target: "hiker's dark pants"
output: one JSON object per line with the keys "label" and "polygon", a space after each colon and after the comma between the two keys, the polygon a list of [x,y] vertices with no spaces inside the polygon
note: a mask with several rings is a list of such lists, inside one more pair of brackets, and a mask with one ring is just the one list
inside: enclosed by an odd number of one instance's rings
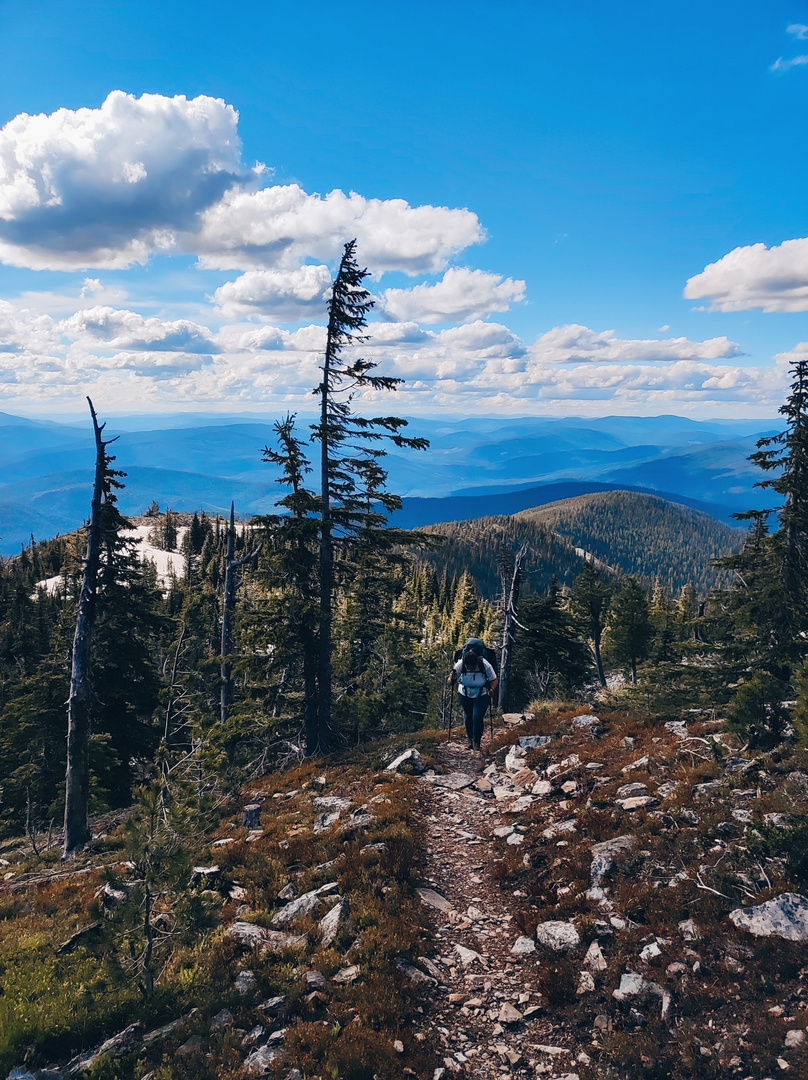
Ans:
{"label": "hiker's dark pants", "polygon": [[467,738],[476,743],[481,742],[484,729],[485,718],[489,704],[489,695],[485,694],[475,698],[470,698],[463,695],[459,695],[465,716],[465,727]]}

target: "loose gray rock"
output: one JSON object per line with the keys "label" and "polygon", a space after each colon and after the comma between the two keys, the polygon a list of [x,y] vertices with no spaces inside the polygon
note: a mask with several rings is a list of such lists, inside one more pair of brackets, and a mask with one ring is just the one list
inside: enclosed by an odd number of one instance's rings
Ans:
{"label": "loose gray rock", "polygon": [[518,955],[526,955],[536,951],[536,946],[534,941],[530,938],[521,935],[515,942],[511,949],[511,953]]}
{"label": "loose gray rock", "polygon": [[305,973],[305,978],[306,982],[309,987],[316,990],[322,990],[326,988],[326,980],[324,975],[319,971],[312,970]]}
{"label": "loose gray rock", "polygon": [[507,1001],[502,1004],[498,1017],[498,1022],[506,1024],[515,1024],[523,1021],[523,1015],[512,1005]]}
{"label": "loose gray rock", "polygon": [[533,749],[542,747],[546,745],[552,740],[552,736],[532,735],[534,736],[523,736],[519,738],[518,743],[522,749]]}
{"label": "loose gray rock", "polygon": [[410,748],[398,756],[386,767],[386,771],[390,771],[399,772],[412,775],[421,775],[426,771],[427,765],[419,751],[415,748]]}
{"label": "loose gray rock", "polygon": [[229,1028],[233,1026],[233,1016],[231,1012],[225,1008],[215,1015],[210,1022],[210,1031],[213,1033]]}
{"label": "loose gray rock", "polygon": [[592,886],[600,886],[614,867],[614,856],[624,851],[630,850],[636,840],[632,834],[625,834],[607,841],[603,841],[594,845],[591,850],[593,858],[590,871],[590,878]]}
{"label": "loose gray rock", "polygon": [[601,971],[606,970],[607,964],[600,947],[596,941],[591,943],[584,959],[584,964],[593,971]]}
{"label": "loose gray rock", "polygon": [[682,721],[669,721],[664,724],[666,729],[680,739],[688,739],[688,732],[685,723]]}
{"label": "loose gray rock", "polygon": [[272,926],[278,928],[284,928],[290,926],[297,920],[314,912],[321,905],[323,895],[332,892],[338,888],[337,883],[332,882],[303,894],[275,913],[270,921]]}
{"label": "loose gray rock", "polygon": [[257,980],[253,972],[248,970],[244,970],[239,972],[234,982],[234,987],[237,993],[244,996],[257,992]]}
{"label": "loose gray rock", "polygon": [[800,894],[786,893],[755,907],[736,909],[729,914],[729,918],[737,928],[759,936],[775,936],[794,941],[808,941],[808,899]]}
{"label": "loose gray rock", "polygon": [[97,935],[101,929],[101,922],[93,922],[79,930],[68,939],[61,944],[57,950],[59,954],[69,954],[81,945],[86,943],[88,939]]}
{"label": "loose gray rock", "polygon": [[577,728],[587,730],[592,730],[601,726],[601,722],[599,718],[592,714],[585,714],[573,718],[572,725]]}
{"label": "loose gray rock", "polygon": [[624,774],[629,772],[647,767],[650,763],[650,759],[648,755],[645,755],[626,766],[621,770]]}
{"label": "loose gray rock", "polygon": [[147,1049],[171,1036],[197,1014],[198,1009],[194,1008],[187,1014],[159,1028],[154,1029],[143,1036],[143,1044]]}
{"label": "loose gray rock", "polygon": [[449,790],[456,791],[461,790],[472,785],[475,781],[475,777],[459,772],[453,772],[448,774],[434,777],[434,785],[445,788]]}
{"label": "loose gray rock", "polygon": [[281,1057],[281,1051],[276,1047],[263,1046],[258,1048],[251,1053],[244,1062],[244,1067],[247,1072],[256,1076],[265,1076],[270,1074],[273,1070],[273,1066]]}
{"label": "loose gray rock", "polygon": [[454,910],[452,904],[443,896],[434,890],[427,888],[417,888],[416,892],[423,903],[431,907],[444,913],[447,913]]}
{"label": "loose gray rock", "polygon": [[647,980],[637,973],[627,971],[621,978],[620,987],[613,992],[613,998],[622,1004],[639,1001],[650,996],[657,998],[661,1001],[661,1018],[665,1021],[669,1018],[671,1003],[671,995],[658,984]]}
{"label": "loose gray rock", "polygon": [[802,1046],[806,1040],[806,1032],[801,1029],[791,1029],[786,1033],[785,1042],[786,1048],[792,1049]]}
{"label": "loose gray rock", "polygon": [[325,832],[340,820],[340,810],[329,812],[322,812],[315,817],[313,828],[314,835],[320,835]]}
{"label": "loose gray rock", "polygon": [[658,800],[652,796],[646,795],[642,795],[620,800],[616,800],[616,804],[625,811],[631,811],[644,808],[651,805],[655,805]]}
{"label": "loose gray rock", "polygon": [[358,965],[352,965],[338,971],[332,978],[332,981],[343,984],[355,981],[359,977],[360,969]]}
{"label": "loose gray rock", "polygon": [[97,1048],[83,1052],[72,1059],[65,1067],[63,1071],[65,1076],[74,1077],[90,1070],[93,1065],[103,1057],[117,1058],[132,1052],[140,1047],[143,1040],[144,1026],[142,1022],[138,1021],[104,1042]]}
{"label": "loose gray rock", "polygon": [[322,946],[329,947],[333,944],[341,924],[348,917],[349,907],[348,900],[343,898],[338,901],[319,923]]}
{"label": "loose gray rock", "polygon": [[526,749],[518,744],[510,747],[507,753],[504,764],[506,771],[512,774],[520,771],[525,765]]}
{"label": "loose gray rock", "polygon": [[282,951],[286,949],[297,949],[305,946],[308,940],[306,935],[291,935],[246,922],[236,921],[227,929],[227,935],[247,947],[257,946],[263,950],[270,951]]}
{"label": "loose gray rock", "polygon": [[536,939],[545,947],[557,952],[567,952],[579,946],[581,941],[580,936],[574,926],[568,922],[551,920],[538,924],[536,932]]}
{"label": "loose gray rock", "polygon": [[423,972],[413,964],[406,957],[398,957],[394,962],[396,967],[414,984],[436,985],[437,979]]}
{"label": "loose gray rock", "polygon": [[314,806],[321,810],[342,810],[350,808],[353,804],[352,800],[347,798],[336,796],[322,796],[316,797],[312,800]]}
{"label": "loose gray rock", "polygon": [[615,794],[620,798],[626,798],[647,793],[647,784],[640,782],[631,782],[621,786]]}

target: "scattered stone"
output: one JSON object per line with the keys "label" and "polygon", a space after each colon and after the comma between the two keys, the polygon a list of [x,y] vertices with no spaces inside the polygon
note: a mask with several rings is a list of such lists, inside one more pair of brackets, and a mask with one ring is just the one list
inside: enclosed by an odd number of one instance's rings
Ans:
{"label": "scattered stone", "polygon": [[587,730],[593,730],[601,726],[601,721],[597,716],[590,714],[576,716],[572,721],[572,725],[577,728]]}
{"label": "scattered stone", "polygon": [[347,918],[349,911],[349,903],[347,899],[341,898],[322,919],[319,924],[321,939],[321,945],[326,948],[331,946],[336,938],[340,925]]}
{"label": "scattered stone", "polygon": [[523,736],[519,738],[518,743],[521,748],[527,750],[542,747],[546,745],[551,741],[552,736],[533,735],[535,736]]}
{"label": "scattered stone", "polygon": [[653,941],[644,946],[639,955],[641,960],[648,962],[658,958],[661,954],[661,950],[657,942]]}
{"label": "scattered stone", "polygon": [[682,721],[669,721],[664,724],[666,729],[678,738],[683,740],[688,738],[688,732],[685,723]]}
{"label": "scattered stone", "polygon": [[68,954],[72,952],[81,945],[86,943],[88,939],[92,938],[101,931],[101,922],[93,922],[82,928],[61,944],[57,950],[59,954]]}
{"label": "scattered stone", "polygon": [[751,810],[740,808],[736,808],[731,811],[731,817],[742,824],[749,824],[753,819],[753,814]]}
{"label": "scattered stone", "polygon": [[625,798],[643,794],[647,792],[647,784],[640,782],[631,782],[621,786],[617,791],[616,795],[621,798]]}
{"label": "scattered stone", "polygon": [[234,982],[234,988],[238,994],[245,996],[257,992],[257,980],[254,973],[249,970],[244,970],[238,973]]}
{"label": "scattered stone", "polygon": [[297,895],[297,890],[293,883],[289,882],[277,895],[277,899],[282,903],[286,903],[294,899]]}
{"label": "scattered stone", "polygon": [[775,936],[794,941],[808,941],[808,899],[797,893],[785,893],[780,896],[753,907],[736,909],[729,913],[729,918],[737,928],[759,936]]}
{"label": "scattered stone", "polygon": [[702,800],[706,798],[721,787],[720,781],[715,780],[698,784],[695,786],[693,794],[695,799]]}
{"label": "scattered stone", "polygon": [[539,778],[538,774],[530,768],[523,767],[516,773],[511,778],[514,785],[523,788],[532,788],[533,785],[538,782]]}
{"label": "scattered stone", "polygon": [[536,951],[536,947],[535,943],[532,939],[525,936],[519,936],[511,949],[511,953],[519,955],[526,955]]}
{"label": "scattered stone", "polygon": [[105,1041],[97,1048],[85,1051],[73,1058],[65,1067],[63,1072],[66,1077],[74,1077],[89,1071],[103,1057],[117,1058],[133,1052],[141,1046],[143,1038],[144,1026],[142,1022],[138,1021]]}
{"label": "scattered stone", "polygon": [[405,1050],[403,1042],[400,1040],[395,1040],[393,1044],[395,1052],[399,1054],[404,1054]]}
{"label": "scattered stone", "polygon": [[620,771],[624,774],[635,770],[647,768],[650,763],[650,759],[648,755],[645,755],[626,766]]}
{"label": "scattered stone", "polygon": [[697,940],[700,936],[696,925],[692,918],[678,922],[678,928],[683,939],[688,942]]}
{"label": "scattered stone", "polygon": [[398,756],[386,767],[386,771],[392,771],[412,775],[421,775],[426,771],[427,765],[419,751],[415,748],[410,748]]}
{"label": "scattered stone", "polygon": [[433,889],[425,888],[417,888],[416,892],[423,903],[444,913],[447,913],[454,910],[452,904],[448,900]]}
{"label": "scattered stone", "polygon": [[454,949],[461,961],[464,967],[467,967],[477,960],[484,964],[484,958],[480,953],[459,944],[455,944]]}
{"label": "scattered stone", "polygon": [[144,1035],[142,1041],[145,1048],[148,1049],[164,1040],[175,1033],[198,1013],[198,1009],[194,1008],[187,1014],[159,1028],[152,1030]]}
{"label": "scattered stone", "polygon": [[614,868],[614,856],[624,851],[630,850],[635,841],[635,837],[629,833],[593,845],[591,851],[593,858],[590,871],[590,879],[593,886],[600,886]]}
{"label": "scattered stone", "polygon": [[519,772],[525,766],[526,749],[519,744],[510,747],[507,753],[504,764],[506,771],[512,774]]}
{"label": "scattered stone", "polygon": [[202,887],[208,888],[211,882],[217,879],[220,873],[220,869],[218,865],[214,865],[209,867],[197,866],[193,867],[191,878],[191,887]]}
{"label": "scattered stone", "polygon": [[353,805],[353,801],[347,797],[333,796],[323,796],[315,797],[312,801],[314,806],[320,810],[343,810],[348,809]]}
{"label": "scattered stone", "polygon": [[225,1008],[215,1015],[210,1022],[210,1030],[212,1033],[227,1029],[233,1026],[233,1015],[229,1010]]}
{"label": "scattered stone", "polygon": [[652,796],[644,795],[620,800],[616,800],[617,805],[625,811],[631,811],[656,804],[658,800]]}
{"label": "scattered stone", "polygon": [[281,1058],[281,1050],[276,1047],[263,1046],[256,1049],[248,1056],[244,1063],[244,1069],[252,1075],[259,1076],[266,1076],[272,1074],[274,1065]]}
{"label": "scattered stone", "polygon": [[318,791],[322,791],[325,789],[327,782],[326,776],[320,775],[321,776],[314,777],[311,782],[311,786],[314,790]]}
{"label": "scattered stone", "polygon": [[553,785],[551,781],[547,780],[539,780],[533,787],[531,790],[534,796],[545,797],[550,795],[553,790]]}
{"label": "scattered stone", "polygon": [[513,1005],[506,1001],[501,1006],[498,1017],[498,1022],[504,1024],[515,1024],[523,1021],[523,1014],[518,1011]]}
{"label": "scattered stone", "polygon": [[332,978],[332,981],[342,984],[346,984],[354,981],[359,977],[360,969],[358,965],[352,965],[338,971]]}
{"label": "scattered stone", "polygon": [[596,941],[591,943],[584,959],[584,964],[593,971],[603,971],[607,969],[607,964],[600,947]]}
{"label": "scattered stone", "polygon": [[646,980],[639,974],[632,972],[627,972],[622,976],[619,988],[613,991],[613,997],[622,1004],[641,1000],[650,996],[659,998],[661,1002],[661,1017],[664,1022],[669,1018],[671,1003],[671,997],[667,991],[656,983]]}
{"label": "scattered stone", "polygon": [[204,1044],[202,1038],[197,1035],[192,1036],[175,1051],[175,1057],[186,1057],[196,1053],[201,1053],[204,1048]]}
{"label": "scattered stone", "polygon": [[332,882],[303,894],[275,913],[271,920],[271,926],[284,928],[289,926],[302,917],[312,914],[319,906],[322,901],[321,897],[325,894],[333,892],[338,887],[337,883]]}
{"label": "scattered stone", "polygon": [[260,826],[261,805],[257,803],[253,803],[245,806],[243,809],[243,825],[248,828],[256,828]]}
{"label": "scattered stone", "polygon": [[577,991],[578,996],[596,990],[594,979],[590,972],[586,971],[581,971],[579,975],[579,981]]}
{"label": "scattered stone", "polygon": [[257,1006],[258,1009],[270,1016],[277,1017],[285,1013],[289,1004],[286,996],[275,996],[262,1003]]}
{"label": "scattered stone", "polygon": [[514,800],[514,801],[506,810],[506,812],[516,814],[521,813],[530,808],[533,803],[533,797],[530,795],[524,795]]}
{"label": "scattered stone", "polygon": [[511,835],[514,831],[514,827],[511,825],[499,826],[493,830],[493,835],[498,838],[504,839]]}
{"label": "scattered stone", "polygon": [[785,1040],[785,1047],[791,1049],[798,1048],[804,1044],[806,1040],[806,1032],[801,1029],[791,1029],[786,1033]]}
{"label": "scattered stone", "polygon": [[436,786],[445,788],[454,791],[459,791],[472,785],[475,781],[475,777],[459,772],[453,772],[446,775],[437,776],[433,779]]}
{"label": "scattered stone", "polygon": [[568,922],[550,920],[539,924],[536,931],[536,939],[545,947],[557,952],[566,952],[579,946],[581,940],[578,932],[572,924]]}
{"label": "scattered stone", "polygon": [[437,983],[437,978],[426,974],[404,957],[400,956],[394,961],[395,965],[404,975],[408,979],[415,984],[424,984],[433,985]]}
{"label": "scattered stone", "polygon": [[768,813],[764,815],[764,822],[776,828],[787,828],[788,824],[788,819],[785,814],[775,812],[773,813]]}
{"label": "scattered stone", "polygon": [[506,841],[506,844],[513,846],[521,845],[524,841],[524,836],[520,833],[514,833],[508,837]]}
{"label": "scattered stone", "polygon": [[664,799],[674,794],[680,786],[678,781],[667,781],[660,785],[657,791],[657,795],[661,798]]}
{"label": "scattered stone", "polygon": [[320,835],[327,831],[340,820],[340,811],[329,812],[323,812],[316,816],[313,825],[313,831],[315,835]]}
{"label": "scattered stone", "polygon": [[306,946],[308,939],[306,935],[292,935],[272,930],[248,922],[238,921],[232,924],[227,932],[227,936],[231,937],[244,946],[249,947],[259,946],[262,950],[278,952],[288,949],[296,949]]}
{"label": "scattered stone", "polygon": [[688,808],[685,808],[679,811],[679,819],[692,826],[696,826],[700,824],[700,818],[696,813]]}

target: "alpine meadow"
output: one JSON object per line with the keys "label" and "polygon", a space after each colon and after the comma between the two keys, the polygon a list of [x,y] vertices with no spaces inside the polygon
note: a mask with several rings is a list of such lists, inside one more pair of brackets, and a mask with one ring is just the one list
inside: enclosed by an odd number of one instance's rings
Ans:
{"label": "alpine meadow", "polygon": [[656,11],[635,2],[422,4],[351,11],[324,4],[65,5],[0,5],[0,507],[0,1078],[19,1080],[739,1080],[808,1075],[808,238],[802,238],[808,26],[795,0],[723,0]]}

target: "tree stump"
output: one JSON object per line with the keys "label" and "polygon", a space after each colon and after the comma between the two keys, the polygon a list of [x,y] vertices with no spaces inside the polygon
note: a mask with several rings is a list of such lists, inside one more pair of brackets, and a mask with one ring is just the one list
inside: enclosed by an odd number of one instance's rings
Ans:
{"label": "tree stump", "polygon": [[256,828],[260,826],[261,805],[256,803],[248,805],[243,808],[243,823],[245,827],[252,828]]}

